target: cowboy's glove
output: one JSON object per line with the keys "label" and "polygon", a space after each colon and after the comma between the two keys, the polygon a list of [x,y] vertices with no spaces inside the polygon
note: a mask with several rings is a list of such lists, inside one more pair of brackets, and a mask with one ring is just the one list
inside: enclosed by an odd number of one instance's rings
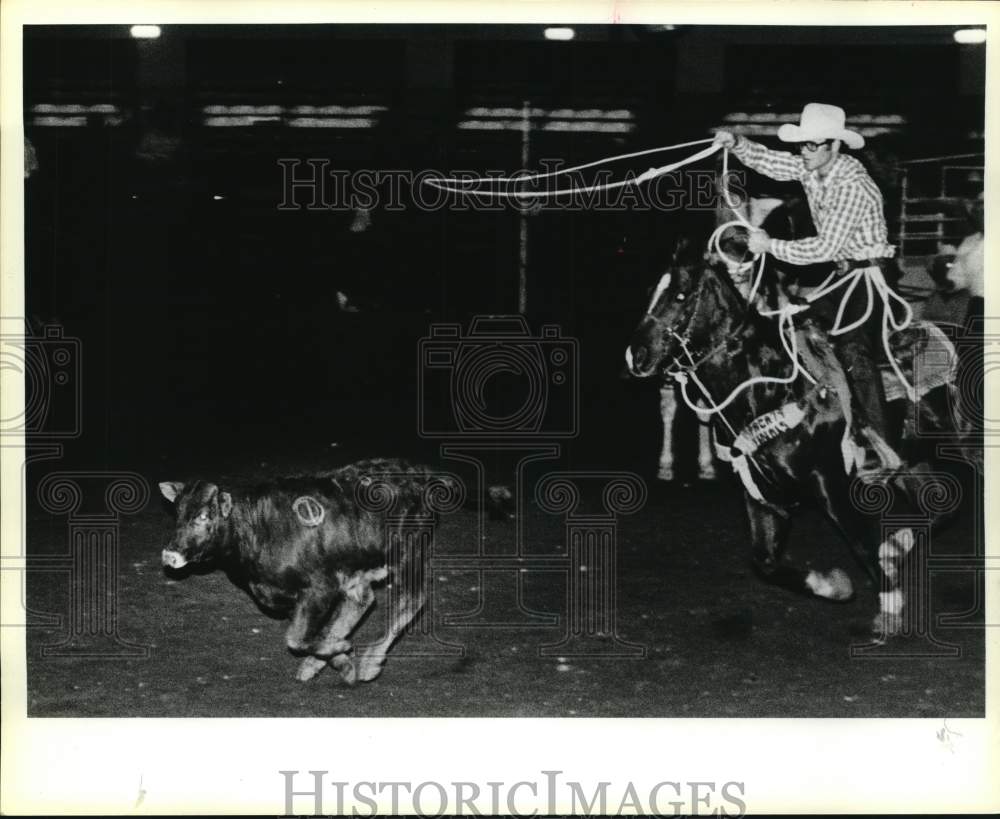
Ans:
{"label": "cowboy's glove", "polygon": [[724,130],[720,130],[715,132],[714,144],[731,150],[736,144],[736,137],[731,132]]}
{"label": "cowboy's glove", "polygon": [[748,250],[755,255],[768,252],[770,244],[770,238],[767,233],[761,230],[756,230],[750,233],[748,240]]}

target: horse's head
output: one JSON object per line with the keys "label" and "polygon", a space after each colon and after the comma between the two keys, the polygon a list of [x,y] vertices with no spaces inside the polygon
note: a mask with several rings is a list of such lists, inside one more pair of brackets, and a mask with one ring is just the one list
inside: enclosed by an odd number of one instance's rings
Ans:
{"label": "horse's head", "polygon": [[632,376],[647,377],[670,367],[682,368],[690,366],[725,340],[734,321],[742,317],[745,306],[728,277],[723,264],[713,263],[702,254],[682,245],[675,254],[667,270],[653,289],[645,314],[636,328],[625,354],[627,366]]}

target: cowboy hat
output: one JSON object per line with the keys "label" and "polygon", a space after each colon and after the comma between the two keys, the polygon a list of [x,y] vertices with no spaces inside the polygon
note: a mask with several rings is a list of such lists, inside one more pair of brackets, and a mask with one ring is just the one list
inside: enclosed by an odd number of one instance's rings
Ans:
{"label": "cowboy hat", "polygon": [[779,139],[785,142],[819,142],[829,139],[840,139],[850,148],[855,149],[862,148],[866,140],[858,133],[845,128],[845,111],[838,106],[816,103],[808,103],[803,109],[800,119],[800,125],[785,124],[780,127],[777,133]]}

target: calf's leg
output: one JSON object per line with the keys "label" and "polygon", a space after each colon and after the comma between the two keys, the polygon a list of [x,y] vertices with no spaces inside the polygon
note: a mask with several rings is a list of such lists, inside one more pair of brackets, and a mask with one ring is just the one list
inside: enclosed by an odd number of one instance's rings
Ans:
{"label": "calf's leg", "polygon": [[320,587],[309,587],[302,592],[296,605],[289,627],[286,632],[286,645],[295,654],[313,654],[317,641],[324,632],[341,592],[337,586],[322,586]]}
{"label": "calf's leg", "polygon": [[361,681],[370,681],[378,677],[381,672],[388,652],[394,642],[420,611],[425,601],[425,596],[422,590],[417,592],[404,591],[400,593],[390,617],[389,627],[385,636],[380,642],[362,652],[358,660],[357,675]]}
{"label": "calf's leg", "polygon": [[340,600],[334,616],[330,619],[308,649],[310,656],[305,658],[300,665],[297,676],[300,681],[308,681],[321,671],[328,662],[336,668],[344,680],[350,684],[356,683],[356,672],[353,663],[348,655],[351,645],[347,638],[374,603],[375,597],[370,583],[383,580],[387,573],[385,568],[348,573],[339,572],[335,575]]}
{"label": "calf's leg", "polygon": [[339,672],[344,681],[353,684],[357,678],[356,668],[347,653],[350,649],[350,644],[347,639],[360,621],[375,602],[375,595],[369,584],[355,585],[345,594],[334,618],[330,621],[311,652],[312,656],[304,658],[299,667],[297,679],[304,682],[313,678],[329,663]]}

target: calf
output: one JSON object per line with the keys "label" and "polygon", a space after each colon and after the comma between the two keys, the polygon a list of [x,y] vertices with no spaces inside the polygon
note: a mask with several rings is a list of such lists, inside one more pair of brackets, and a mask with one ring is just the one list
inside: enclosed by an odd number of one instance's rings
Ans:
{"label": "calf", "polygon": [[[172,541],[162,553],[163,565],[174,570],[196,563],[223,567],[263,608],[291,618],[285,641],[292,652],[304,656],[296,677],[307,682],[330,663],[348,684],[376,679],[393,642],[420,611],[425,601],[424,579],[429,550],[421,544],[408,544],[402,529],[413,519],[457,507],[461,490],[455,478],[395,460],[370,460],[313,476],[280,479],[242,491],[199,480],[187,483],[161,482],[161,493],[177,507],[177,527]],[[388,578],[396,580],[394,599],[397,603],[384,638],[355,657],[348,637],[376,600],[371,584]]]}

